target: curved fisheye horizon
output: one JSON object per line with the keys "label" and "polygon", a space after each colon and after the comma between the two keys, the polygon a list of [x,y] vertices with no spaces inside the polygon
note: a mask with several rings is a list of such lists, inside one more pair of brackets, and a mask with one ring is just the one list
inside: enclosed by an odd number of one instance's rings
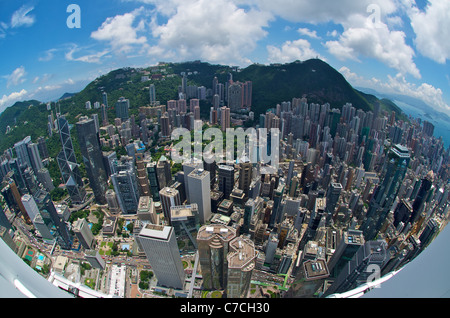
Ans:
{"label": "curved fisheye horizon", "polygon": [[[448,275],[432,264],[448,264],[445,243],[450,205],[450,79],[448,35],[450,3],[444,0],[289,1],[215,0],[133,0],[91,1],[82,0],[69,2],[11,1],[0,3],[0,170],[0,230],[3,250],[15,260],[1,262],[0,274],[4,279],[1,297],[31,297],[44,297],[46,288],[55,287],[48,297],[64,296],[83,298],[173,298],[200,301],[204,299],[254,299],[282,298],[289,302],[301,298],[447,298]],[[182,306],[175,308],[178,312],[196,312],[200,307]],[[253,310],[268,311],[265,306]]]}

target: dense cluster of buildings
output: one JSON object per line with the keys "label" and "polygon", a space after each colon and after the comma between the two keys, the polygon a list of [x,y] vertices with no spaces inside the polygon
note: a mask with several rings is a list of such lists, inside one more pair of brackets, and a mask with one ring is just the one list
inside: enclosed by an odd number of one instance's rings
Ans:
{"label": "dense cluster of buildings", "polygon": [[[398,120],[395,113],[388,113],[375,104],[375,110],[366,112],[347,103],[340,109],[308,102],[304,97],[281,103],[256,119],[258,128],[278,128],[280,132],[280,162],[275,173],[265,174],[261,163],[242,160],[215,162],[193,159],[174,171],[171,160],[163,155],[156,160],[148,149],[153,139],[170,145],[171,132],[178,127],[200,131],[205,123],[200,117],[200,99],[208,99],[211,105],[209,125],[220,125],[223,131],[246,118],[254,118],[251,109],[252,82],[233,82],[231,75],[225,85],[213,79],[211,89],[195,89],[187,85],[187,75],[183,74],[178,98],[160,106],[153,83],[149,88],[149,106],[139,108],[139,118],[129,114],[129,101],[121,97],[115,104],[116,117],[111,125],[107,117],[108,100],[105,92],[99,115],[79,117],[74,130],[62,114],[58,113],[55,121],[62,148],[56,159],[72,207],[85,206],[93,202],[107,207],[110,215],[137,215],[139,222],[134,231],[134,239],[146,257],[161,286],[182,290],[186,288],[186,276],[181,259],[179,241],[188,242],[185,251],[197,252],[204,290],[221,290],[227,297],[248,297],[251,283],[263,273],[289,277],[282,293],[287,297],[310,297],[327,296],[354,288],[372,279],[399,269],[412,260],[426,247],[446,224],[449,210],[450,150],[444,148],[442,139],[433,137],[433,124],[419,119]],[[92,250],[94,237],[83,220],[71,226],[58,212],[50,197],[53,183],[44,164],[48,157],[44,137],[33,144],[28,136],[6,151],[0,161],[1,192],[9,209],[33,225],[44,240],[57,242],[62,249],[70,249],[74,239],[68,229],[72,229],[85,250]],[[77,162],[71,135],[75,130],[83,161]],[[0,213],[0,225],[12,229],[4,213]],[[124,148],[127,154],[119,155],[110,149]],[[86,178],[82,178],[81,162]]]}

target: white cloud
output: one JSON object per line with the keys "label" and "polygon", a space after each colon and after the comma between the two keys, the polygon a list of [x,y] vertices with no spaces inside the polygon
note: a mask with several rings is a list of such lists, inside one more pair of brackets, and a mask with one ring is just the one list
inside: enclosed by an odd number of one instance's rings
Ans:
{"label": "white cloud", "polygon": [[380,80],[376,78],[367,79],[356,74],[346,67],[339,68],[339,70],[343,75],[352,85],[369,88],[373,89],[381,93],[406,95],[407,96],[416,98],[437,110],[445,112],[450,112],[450,106],[445,101],[443,97],[443,93],[441,89],[427,83],[416,84],[408,82],[402,74],[397,74],[395,77],[388,75],[386,80]]}
{"label": "white cloud", "polygon": [[131,12],[107,18],[97,30],[91,33],[91,37],[99,41],[104,41],[108,42],[113,50],[118,53],[128,53],[132,51],[135,45],[147,45],[147,38],[144,36],[139,36],[137,32],[144,31],[145,27],[144,21],[142,19],[135,27],[134,23],[137,17],[144,11],[142,7]]}
{"label": "white cloud", "polygon": [[74,53],[81,51],[81,48],[74,44],[65,55],[66,60],[71,61],[78,61],[88,63],[99,63],[101,62],[101,58],[105,57],[109,52],[110,51],[106,49],[102,51],[77,57],[73,57]]}
{"label": "white cloud", "polygon": [[56,49],[50,49],[46,51],[45,50],[44,56],[39,57],[38,60],[44,62],[51,61],[54,57],[54,53],[58,50]]}
{"label": "white cloud", "polygon": [[19,66],[21,67],[16,68],[11,74],[7,76],[7,85],[8,89],[10,86],[16,86],[23,83],[25,80],[25,78],[24,78],[26,74],[25,68],[23,66]]}
{"label": "white cloud", "polygon": [[416,78],[421,78],[420,72],[413,60],[415,56],[413,48],[406,44],[405,40],[406,34],[402,31],[393,31],[389,30],[388,26],[380,21],[375,23],[366,17],[361,15],[354,15],[343,25],[345,30],[339,37],[338,40],[328,41],[325,44],[331,54],[342,60],[350,59],[357,60],[362,56],[375,59],[405,75],[410,74]]}
{"label": "white cloud", "polygon": [[23,6],[13,13],[11,20],[11,27],[14,28],[25,26],[29,27],[35,23],[35,17],[28,14],[35,8],[33,7],[27,6]]}
{"label": "white cloud", "polygon": [[274,63],[287,63],[292,62],[296,60],[306,60],[318,57],[324,60],[316,51],[312,49],[310,44],[307,40],[301,39],[293,41],[288,41],[284,42],[281,48],[276,47],[271,45],[267,46],[268,54],[268,58],[269,62]]}
{"label": "white cloud", "polygon": [[[268,32],[263,28],[267,27],[272,15],[268,13],[253,9],[247,10],[238,7],[230,1],[222,0],[211,1],[205,0],[186,0],[178,3],[177,10],[165,11],[173,13],[165,24],[159,26],[153,19],[152,30],[152,36],[157,39],[157,46],[173,56],[180,60],[193,59],[201,59],[206,61],[218,63],[243,65],[252,63],[246,56],[257,48],[257,42],[266,36]],[[173,4],[178,1],[168,1]]]}
{"label": "white cloud", "polygon": [[367,10],[370,5],[376,5],[380,10],[381,16],[389,15],[396,11],[395,0],[342,0],[338,1],[334,0],[323,0],[319,1],[301,0],[259,0],[254,2],[260,9],[270,12],[286,20],[294,22],[318,23],[327,22],[344,23],[351,16],[355,14],[360,15],[369,16]]}
{"label": "white cloud", "polygon": [[19,92],[14,92],[8,95],[3,95],[3,96],[0,100],[0,114],[8,107],[14,103],[23,99],[28,93],[25,89],[23,89]]}
{"label": "white cloud", "polygon": [[302,35],[304,35],[314,39],[320,39],[320,38],[315,30],[310,30],[307,28],[299,28],[297,31]]}
{"label": "white cloud", "polygon": [[424,11],[420,11],[415,5],[411,6],[407,11],[411,21],[411,25],[414,30],[416,37],[414,42],[418,50],[422,55],[444,65],[449,58],[450,60],[450,14],[450,1],[446,0],[429,0],[427,5]]}

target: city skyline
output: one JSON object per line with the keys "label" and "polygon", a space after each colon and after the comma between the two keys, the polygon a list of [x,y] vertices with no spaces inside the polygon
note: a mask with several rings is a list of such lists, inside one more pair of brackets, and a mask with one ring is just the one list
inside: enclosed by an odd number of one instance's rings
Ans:
{"label": "city skyline", "polygon": [[[449,3],[441,0],[427,1],[366,0],[356,3],[348,1],[337,6],[332,0],[312,5],[306,1],[226,1],[220,0],[213,3],[202,0],[179,1],[139,0],[115,0],[106,7],[100,2],[93,3],[81,0],[76,3],[79,11],[65,4],[40,2],[4,3],[0,15],[0,56],[7,66],[0,75],[0,112],[17,101],[35,98],[45,102],[59,98],[65,92],[78,92],[97,77],[115,69],[127,66],[140,67],[154,65],[161,61],[178,61],[196,60],[244,67],[253,63],[283,63],[319,57],[340,71],[353,86],[374,89],[381,94],[395,94],[408,95],[427,104],[436,110],[449,113],[450,97],[448,91],[450,85],[448,60],[450,52],[445,40],[440,38],[450,28],[450,24],[442,13],[449,10]],[[79,12],[79,29],[74,15]],[[21,44],[28,43],[27,50],[21,50]],[[35,36],[39,34],[52,34],[52,36]]]}
{"label": "city skyline", "polygon": [[[431,29],[442,21],[439,13],[450,5],[439,0],[424,3],[411,0],[384,0],[336,3],[324,0],[319,13],[316,4],[279,0],[278,7],[265,0],[184,0],[113,0],[114,4],[99,11],[99,3],[80,2],[76,4],[51,6],[38,1],[19,6],[8,3],[0,15],[0,45],[8,43],[13,51],[21,39],[56,23],[64,23],[51,40],[30,41],[31,50],[4,59],[8,67],[21,60],[23,65],[0,77],[0,97],[3,83],[8,91],[0,101],[0,111],[21,86],[23,95],[54,92],[69,87],[57,82],[60,75],[69,86],[115,68],[121,69],[91,86],[91,93],[79,94],[59,102],[28,106],[23,113],[36,115],[19,124],[17,116],[8,116],[0,156],[0,239],[29,267],[7,268],[11,263],[0,261],[0,275],[27,297],[38,295],[34,284],[23,274],[30,269],[56,287],[80,298],[262,298],[360,298],[410,266],[433,242],[450,221],[450,151],[448,135],[443,134],[441,124],[449,110],[443,91],[435,87],[450,81],[445,72],[448,49]],[[388,102],[353,90],[328,63],[332,64],[347,78],[385,89],[391,88],[434,106],[436,111],[423,117],[404,112]],[[253,66],[254,76],[239,68],[260,61],[273,64],[269,67]],[[300,81],[313,83],[301,93],[282,89],[296,86]],[[62,15],[43,23],[42,10],[52,15],[67,7]],[[163,63],[164,58],[175,61],[196,60],[188,63]],[[77,35],[76,41],[68,42],[67,31]],[[428,74],[436,70],[441,78]],[[95,17],[86,14],[98,11]]]}

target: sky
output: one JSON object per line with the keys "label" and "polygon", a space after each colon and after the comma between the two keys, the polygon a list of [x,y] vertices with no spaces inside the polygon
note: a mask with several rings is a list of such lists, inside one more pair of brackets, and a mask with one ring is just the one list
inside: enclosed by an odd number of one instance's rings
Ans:
{"label": "sky", "polygon": [[317,1],[299,0],[73,0],[66,1],[34,0],[28,1],[0,0],[0,113],[17,101],[36,99],[44,102],[56,100],[66,92],[78,92],[97,77],[122,67],[147,67],[162,62],[179,62],[197,60],[211,63],[245,67],[252,64],[286,63],[313,58],[321,58],[344,75],[353,86],[370,88],[384,94],[398,93],[419,99],[435,109],[450,114],[450,1],[446,0],[321,0]]}

